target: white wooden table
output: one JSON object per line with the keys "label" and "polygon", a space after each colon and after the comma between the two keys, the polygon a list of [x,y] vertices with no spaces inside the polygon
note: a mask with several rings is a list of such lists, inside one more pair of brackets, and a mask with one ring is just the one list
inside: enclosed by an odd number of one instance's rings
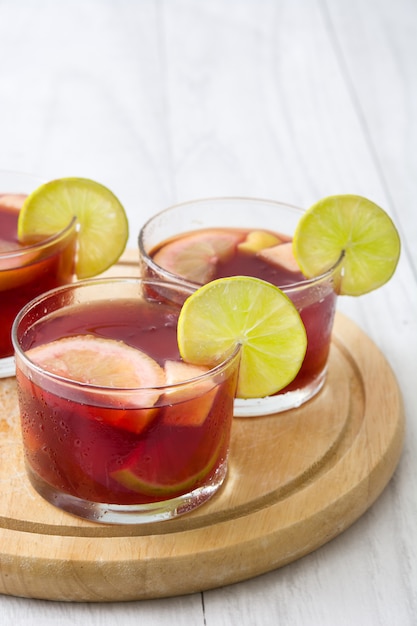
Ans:
{"label": "white wooden table", "polygon": [[378,291],[358,299],[341,298],[338,306],[374,340],[390,363],[400,383],[406,409],[407,431],[403,456],[394,477],[375,504],[352,527],[315,552],[279,570],[228,587],[182,597],[128,603],[72,604],[0,596],[0,624],[19,626],[79,624],[109,626],[124,624],[187,626],[282,626],[411,626],[417,624],[417,384],[416,372],[417,242],[417,3],[413,0],[103,0],[4,0],[0,1],[0,168],[35,172],[47,178],[76,175],[94,178],[110,187],[124,203],[130,220],[130,246],[135,247],[138,228],[151,214],[175,202],[213,195],[250,195],[281,200],[307,207],[322,196],[354,192],[368,197],[388,210],[397,224],[403,241],[402,257],[394,279]]}

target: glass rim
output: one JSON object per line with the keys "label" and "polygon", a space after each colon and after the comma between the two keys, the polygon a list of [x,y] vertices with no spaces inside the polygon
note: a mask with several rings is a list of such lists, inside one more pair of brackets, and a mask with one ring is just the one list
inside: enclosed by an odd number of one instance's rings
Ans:
{"label": "glass rim", "polygon": [[[15,352],[27,367],[39,375],[67,388],[76,388],[92,394],[116,395],[127,396],[138,391],[167,393],[167,390],[174,392],[179,389],[197,384],[220,374],[240,355],[241,347],[239,343],[232,347],[228,354],[216,365],[200,375],[175,383],[156,386],[126,387],[118,387],[102,386],[70,379],[46,370],[30,359],[20,345],[18,337],[18,327],[26,315],[30,315],[35,309],[48,299],[55,296],[78,288],[115,283],[128,283],[138,285],[153,285],[178,291],[178,289],[188,292],[190,296],[194,291],[173,281],[164,281],[156,279],[137,278],[129,276],[113,277],[93,278],[77,281],[73,283],[57,287],[47,291],[33,299],[20,310],[13,323],[11,332],[13,345]],[[107,300],[103,296],[103,302]],[[178,304],[179,309],[183,306]]]}
{"label": "glass rim", "polygon": [[[57,232],[50,235],[39,241],[21,247],[6,251],[0,251],[0,256],[1,260],[18,258],[32,252],[41,250],[57,242],[60,238],[64,238],[68,231],[72,230],[77,224],[77,219],[75,215],[66,226]],[[39,175],[29,172],[10,169],[6,169],[0,168],[0,176],[10,177],[34,182],[34,186],[33,191],[38,186],[44,184],[45,179]],[[18,195],[21,193],[29,195],[30,191],[7,191],[0,189],[0,199],[2,195],[10,195],[14,194]],[[0,271],[7,270],[9,268],[2,268]]]}
{"label": "glass rim", "polygon": [[[288,203],[264,198],[245,196],[215,196],[209,197],[199,198],[178,203],[169,206],[151,216],[142,226],[139,231],[138,238],[139,255],[144,258],[149,269],[159,273],[163,276],[165,281],[174,282],[195,289],[200,288],[202,284],[194,282],[173,273],[154,262],[152,258],[145,249],[144,240],[145,231],[154,221],[154,220],[175,209],[201,203],[212,202],[252,202],[281,207],[292,210],[302,215],[306,211],[295,205]],[[345,253],[343,249],[336,262],[329,268],[317,276],[287,284],[282,286],[278,285],[278,288],[285,292],[306,289],[311,286],[324,281],[333,275],[336,271],[340,269]]]}
{"label": "glass rim", "polygon": [[[22,247],[2,252],[0,252],[0,259],[4,260],[24,257],[26,254],[40,251],[52,245],[57,243],[60,239],[64,239],[67,235],[74,230],[77,230],[78,222],[75,215],[68,224],[61,230],[48,236],[46,238],[31,244],[25,245],[23,243]],[[0,271],[9,271],[10,268],[5,267],[0,269]],[[18,269],[17,267],[12,269]]]}

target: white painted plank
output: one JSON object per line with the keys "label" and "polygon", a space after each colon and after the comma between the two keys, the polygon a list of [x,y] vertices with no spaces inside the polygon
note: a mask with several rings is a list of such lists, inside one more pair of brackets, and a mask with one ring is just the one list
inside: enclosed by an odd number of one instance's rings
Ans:
{"label": "white painted plank", "polygon": [[120,603],[65,603],[0,596],[0,608],[2,624],[17,626],[73,626],[77,623],[81,626],[98,626],[119,624],[121,626],[173,626],[204,626],[204,618],[201,594],[189,596],[151,601]]}
{"label": "white painted plank", "polygon": [[[355,0],[351,2],[324,2],[326,18],[333,33],[335,49],[338,51],[341,67],[352,92],[352,98],[371,152],[373,153],[391,210],[400,223],[403,233],[407,232],[413,242],[417,237],[414,215],[417,195],[417,84],[415,65],[417,54],[417,5],[411,0],[402,0],[398,3],[393,3],[388,0],[370,0],[366,2]],[[411,259],[416,270],[417,256],[415,249]]]}
{"label": "white painted plank", "polygon": [[231,11],[227,3],[184,3],[195,8],[183,14],[173,4],[167,5],[166,28],[170,109],[177,183],[177,200],[200,196],[224,194],[245,194],[270,197],[307,206],[321,196],[341,192],[356,192],[383,200],[383,192],[347,89],[326,31],[327,25],[316,2],[310,3],[307,11],[304,3],[303,2],[260,3],[253,23],[245,21],[243,29],[239,11]]}

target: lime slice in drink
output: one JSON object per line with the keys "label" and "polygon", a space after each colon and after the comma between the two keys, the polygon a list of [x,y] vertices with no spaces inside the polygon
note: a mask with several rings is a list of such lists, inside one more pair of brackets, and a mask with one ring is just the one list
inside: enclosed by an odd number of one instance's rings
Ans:
{"label": "lime slice in drink", "polygon": [[240,398],[263,397],[277,392],[293,380],[301,367],[306,351],[307,341],[304,325],[294,305],[280,289],[267,282],[255,278],[238,276],[219,279],[205,285],[193,293],[185,302],[179,315],[177,332],[179,349],[182,357],[186,362],[213,367],[230,354],[237,344],[242,345],[237,394]]}
{"label": "lime slice in drink", "polygon": [[19,214],[18,225],[18,239],[23,244],[41,240],[62,230],[76,217],[78,224],[78,249],[76,265],[76,273],[79,279],[94,276],[101,273],[117,261],[124,250],[128,239],[128,222],[123,206],[112,192],[101,184],[85,178],[62,178],[45,183],[32,192],[26,199]]}
{"label": "lime slice in drink", "polygon": [[163,497],[168,495],[179,494],[190,490],[212,470],[216,462],[218,454],[214,454],[204,467],[193,474],[177,481],[173,476],[174,472],[172,468],[175,467],[175,459],[171,464],[170,470],[166,472],[167,478],[171,473],[171,476],[164,481],[154,477],[147,476],[145,471],[142,476],[140,471],[132,462],[132,467],[126,467],[115,471],[111,473],[111,477],[124,486],[133,491],[156,497]]}
{"label": "lime slice in drink", "polygon": [[172,432],[163,434],[159,433],[158,437],[143,438],[138,444],[135,450],[127,458],[122,467],[111,472],[110,476],[120,484],[129,489],[153,497],[164,497],[178,495],[191,490],[213,470],[218,462],[225,443],[225,435],[221,436],[214,444],[207,435],[200,445],[196,446],[190,450],[187,446],[184,450],[184,434],[180,428],[178,434],[174,429]]}
{"label": "lime slice in drink", "polygon": [[217,262],[228,258],[232,256],[237,245],[242,238],[239,234],[215,229],[210,229],[202,232],[193,233],[169,242],[154,254],[153,260],[161,267],[188,280],[201,284],[205,283],[213,278]]}
{"label": "lime slice in drink", "polygon": [[[120,341],[101,338],[90,335],[83,335],[63,338],[32,348],[25,353],[28,358],[48,372],[66,379],[87,384],[89,387],[80,391],[79,400],[86,404],[98,404],[103,407],[101,419],[115,426],[137,433],[141,432],[155,416],[157,410],[152,408],[161,394],[157,388],[165,384],[165,374],[163,369],[147,354]],[[55,386],[55,393],[60,394],[59,382]]]}
{"label": "lime slice in drink", "polygon": [[301,217],[294,234],[293,244],[294,254],[304,275],[309,278],[320,275],[335,265],[343,252],[340,294],[357,296],[371,291],[386,283],[394,273],[400,254],[400,238],[395,226],[384,210],[366,198],[354,195],[339,195],[325,198],[315,204]]}

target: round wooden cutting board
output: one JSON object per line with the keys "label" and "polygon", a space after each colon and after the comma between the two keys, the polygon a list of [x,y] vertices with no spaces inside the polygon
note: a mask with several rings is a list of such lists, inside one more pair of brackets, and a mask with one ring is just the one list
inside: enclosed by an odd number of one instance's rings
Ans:
{"label": "round wooden cutting board", "polygon": [[[129,526],[94,524],[60,511],[45,501],[34,491],[26,478],[22,454],[15,380],[11,378],[0,380],[0,594],[68,601],[123,601],[185,594],[234,583],[285,565],[316,549],[340,533],[361,516],[380,494],[393,474],[401,453],[404,433],[404,419],[401,395],[391,368],[373,342],[349,320],[338,313],[335,324],[327,380],[322,392],[304,406],[281,414],[255,418],[234,418],[228,477],[220,492],[210,501],[192,513],[170,521]],[[127,256],[109,273],[133,276],[138,273],[136,256]]]}

